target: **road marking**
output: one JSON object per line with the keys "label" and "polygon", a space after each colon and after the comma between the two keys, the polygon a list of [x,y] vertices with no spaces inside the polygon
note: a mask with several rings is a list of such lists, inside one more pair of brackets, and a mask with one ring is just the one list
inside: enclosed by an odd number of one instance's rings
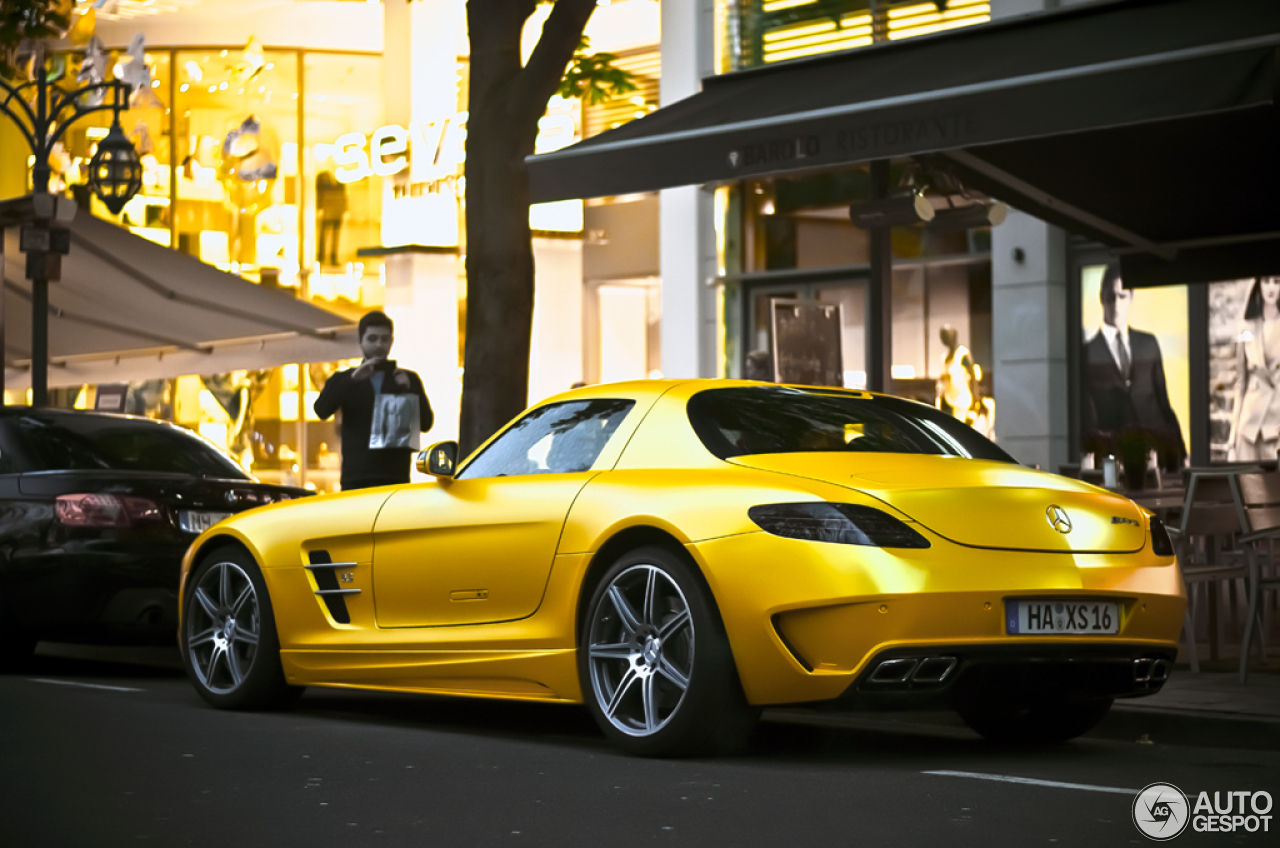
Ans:
{"label": "road marking", "polygon": [[34,682],[59,685],[74,686],[93,689],[127,692],[140,692],[146,690],[135,688],[123,687],[106,685],[85,683],[73,681],[50,679],[35,679],[33,678],[28,681]]}
{"label": "road marking", "polygon": [[1142,790],[1125,788],[1100,786],[1052,781],[1004,775],[942,770],[921,772],[925,774],[969,778],[1011,783],[1099,792],[1116,794],[1135,795]]}

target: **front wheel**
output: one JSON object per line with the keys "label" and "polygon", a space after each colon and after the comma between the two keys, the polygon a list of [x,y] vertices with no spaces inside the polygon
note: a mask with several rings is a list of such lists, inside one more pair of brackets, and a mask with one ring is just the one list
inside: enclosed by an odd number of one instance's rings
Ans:
{"label": "front wheel", "polygon": [[226,709],[267,709],[285,706],[301,694],[302,688],[288,685],[282,669],[271,604],[259,568],[247,552],[234,548],[221,548],[204,557],[192,573],[185,597],[182,631],[182,653],[187,672],[198,693],[213,706]]}
{"label": "front wheel", "polygon": [[1111,698],[1092,698],[1079,700],[1063,699],[1040,700],[1027,704],[988,702],[961,704],[958,708],[959,714],[968,726],[990,741],[1005,744],[1053,744],[1067,741],[1088,732],[1105,717],[1113,702]]}
{"label": "front wheel", "polygon": [[674,756],[731,751],[744,743],[758,715],[745,701],[727,637],[709,594],[684,556],[662,547],[646,547],[623,556],[606,573],[591,598],[580,641],[579,672],[586,703],[601,729],[616,745],[632,753],[649,756]]}

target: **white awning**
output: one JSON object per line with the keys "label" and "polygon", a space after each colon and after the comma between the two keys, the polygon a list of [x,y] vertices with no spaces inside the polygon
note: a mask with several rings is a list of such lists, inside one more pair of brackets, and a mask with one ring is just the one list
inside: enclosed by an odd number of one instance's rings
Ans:
{"label": "white awning", "polygon": [[[55,387],[217,373],[243,368],[267,368],[289,363],[331,361],[359,355],[354,326],[345,318],[295,298],[286,291],[267,289],[95,218],[82,210],[71,225],[71,252],[62,259],[62,281],[49,284],[49,387]],[[18,251],[18,230],[9,228],[5,234],[4,303],[6,389],[23,390],[30,385],[31,335],[31,287],[25,276],[25,256]]]}

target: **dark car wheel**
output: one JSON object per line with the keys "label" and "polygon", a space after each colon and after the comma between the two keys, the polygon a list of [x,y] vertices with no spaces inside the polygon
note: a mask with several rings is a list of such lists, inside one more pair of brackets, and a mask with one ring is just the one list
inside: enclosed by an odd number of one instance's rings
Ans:
{"label": "dark car wheel", "polygon": [[221,548],[204,557],[192,573],[184,601],[182,633],[182,652],[187,671],[199,694],[212,705],[226,709],[269,709],[289,705],[303,690],[287,684],[282,667],[270,600],[259,568],[248,553],[238,548]]}
{"label": "dark car wheel", "polygon": [[580,639],[579,674],[587,706],[606,736],[626,751],[650,757],[729,752],[743,745],[759,713],[746,703],[723,626],[708,592],[684,556],[660,547],[646,547],[626,554],[609,568],[592,596]]}
{"label": "dark car wheel", "polygon": [[995,702],[977,702],[958,705],[957,710],[968,726],[988,740],[1004,744],[1052,744],[1067,741],[1088,732],[1104,718],[1112,705],[1111,698],[1092,698],[1080,700],[1063,698],[1040,700],[1026,704],[1015,704]]}

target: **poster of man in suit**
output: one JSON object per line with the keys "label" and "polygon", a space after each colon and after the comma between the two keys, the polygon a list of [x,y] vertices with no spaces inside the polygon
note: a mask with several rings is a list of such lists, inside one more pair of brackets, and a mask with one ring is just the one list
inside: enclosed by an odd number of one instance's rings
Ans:
{"label": "poster of man in suit", "polygon": [[1143,430],[1157,443],[1162,466],[1171,470],[1184,464],[1189,434],[1189,381],[1187,347],[1187,303],[1185,286],[1132,290],[1125,288],[1118,263],[1085,267],[1082,274],[1082,314],[1085,336],[1081,372],[1082,440],[1085,453],[1111,441],[1125,431]]}

